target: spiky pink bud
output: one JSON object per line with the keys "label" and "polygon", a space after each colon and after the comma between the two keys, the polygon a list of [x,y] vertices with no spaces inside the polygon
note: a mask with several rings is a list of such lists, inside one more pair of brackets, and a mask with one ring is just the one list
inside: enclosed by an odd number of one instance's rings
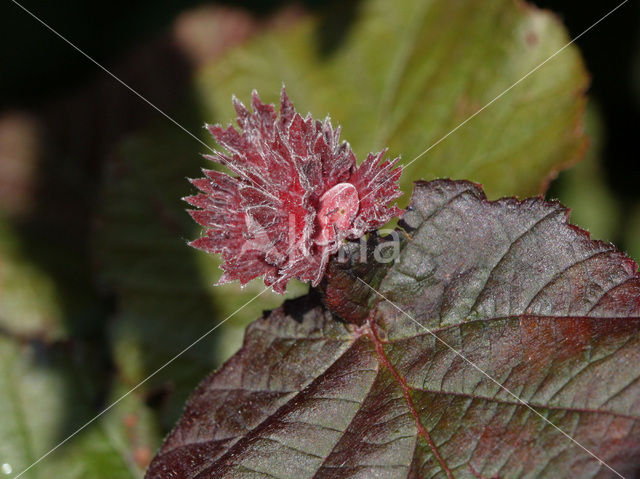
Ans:
{"label": "spiky pink bud", "polygon": [[309,114],[305,118],[297,114],[283,87],[279,117],[273,105],[262,103],[254,90],[252,97],[252,113],[238,99],[233,99],[241,132],[230,126],[210,125],[206,126],[217,141],[228,153],[217,151],[207,158],[224,165],[238,176],[233,177],[218,171],[204,170],[205,178],[191,180],[202,193],[184,199],[200,209],[189,211],[194,219],[205,227],[206,234],[190,243],[194,247],[213,253],[220,253],[223,258],[221,284],[238,279],[244,285],[260,275],[275,292],[283,293],[289,280],[294,278],[317,285],[322,279],[329,257],[336,253],[344,239],[356,239],[383,225],[402,211],[388,204],[401,195],[397,182],[402,170],[395,166],[397,159],[381,161],[386,150],[370,155],[359,167],[348,143],[339,141],[340,127],[334,130],[328,118],[324,122],[316,121]]}

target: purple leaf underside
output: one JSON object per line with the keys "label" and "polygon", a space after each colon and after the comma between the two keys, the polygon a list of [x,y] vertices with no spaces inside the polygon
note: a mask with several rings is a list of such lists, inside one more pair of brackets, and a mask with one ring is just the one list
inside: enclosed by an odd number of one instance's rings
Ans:
{"label": "purple leaf underside", "polygon": [[[365,320],[359,326],[341,321],[318,298],[317,292],[290,302],[249,326],[242,349],[197,388],[176,428],[166,440],[146,475],[147,479],[281,478],[411,478],[616,477],[614,473],[582,448],[586,448],[626,478],[640,470],[640,334],[640,283],[636,264],[611,245],[591,240],[586,232],[568,224],[566,208],[540,199],[487,201],[479,186],[465,181],[438,180],[417,183],[410,208],[402,221],[408,236],[398,261],[373,285],[388,301],[372,292],[365,303]],[[484,374],[452,350],[449,346],[475,364]],[[497,383],[531,406],[525,406]]]}

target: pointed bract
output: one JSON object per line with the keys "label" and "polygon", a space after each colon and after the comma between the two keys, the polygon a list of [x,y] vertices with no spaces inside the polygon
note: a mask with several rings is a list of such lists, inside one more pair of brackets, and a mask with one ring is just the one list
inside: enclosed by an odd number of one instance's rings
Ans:
{"label": "pointed bract", "polygon": [[401,174],[401,168],[396,166],[397,160],[383,160],[386,150],[369,156],[359,167],[348,143],[339,141],[340,128],[334,129],[328,118],[322,122],[298,114],[283,88],[281,93],[280,112],[278,116],[273,105],[262,103],[256,91],[252,93],[251,112],[235,96],[233,100],[240,132],[231,126],[207,125],[208,129],[226,152],[217,151],[208,158],[229,168],[236,176],[209,170],[204,171],[206,177],[191,181],[202,193],[184,199],[199,209],[190,211],[193,218],[205,228],[205,235],[189,244],[210,253],[220,253],[223,259],[221,284],[238,279],[242,285],[259,276],[276,292],[283,293],[289,280],[294,278],[317,285],[322,278],[330,256],[336,253],[344,240],[357,238],[380,227],[402,211],[388,204],[401,195],[397,182]]}

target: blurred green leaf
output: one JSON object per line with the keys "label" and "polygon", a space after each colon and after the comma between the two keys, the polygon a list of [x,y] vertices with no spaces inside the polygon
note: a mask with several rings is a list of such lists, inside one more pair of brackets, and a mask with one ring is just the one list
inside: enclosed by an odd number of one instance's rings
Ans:
{"label": "blurred green leaf", "polygon": [[[133,478],[137,479],[142,478],[149,461],[157,448],[161,437],[155,425],[155,417],[135,393],[128,396],[99,420],[72,440],[62,453],[53,457],[45,469],[51,473],[48,477],[65,479],[106,478]],[[128,392],[129,388],[119,384],[108,399],[109,404]]]}
{"label": "blurred green leaf", "polygon": [[48,231],[9,220],[6,216],[0,215],[0,331],[25,339],[36,339],[49,343],[74,337],[87,339],[101,337],[105,310],[102,299],[97,296],[90,281],[86,258],[81,254],[70,254],[69,244],[42,232]]}
{"label": "blurred green leaf", "polygon": [[636,204],[632,206],[629,214],[625,223],[625,227],[623,233],[623,243],[627,253],[638,262],[640,259],[640,203],[636,202]]}
{"label": "blurred green leaf", "polygon": [[[283,31],[273,31],[252,41],[247,47],[236,49],[220,62],[210,65],[198,79],[200,95],[207,110],[207,120],[227,121],[235,117],[229,99],[234,93],[244,100],[255,87],[266,101],[275,101],[283,82],[299,111],[311,111],[316,118],[330,113],[361,160],[366,153],[389,146],[391,155],[401,155],[407,164],[564,46],[569,40],[565,29],[554,15],[521,2],[499,1],[372,0],[361,4],[360,14],[345,35],[346,40],[330,53],[319,49],[319,38],[332,34],[325,24],[310,19]],[[545,188],[553,172],[580,159],[586,145],[582,124],[587,76],[578,49],[571,45],[406,169],[402,181],[403,190],[410,192],[414,179],[443,177],[465,178],[482,183],[490,197],[537,194]]]}
{"label": "blurred green leaf", "polygon": [[0,289],[2,296],[0,303],[0,327],[14,334],[23,336],[36,335],[43,338],[52,339],[64,335],[63,308],[57,295],[57,286],[52,278],[33,260],[24,252],[19,237],[4,218],[0,218]]}
{"label": "blurred green leaf", "polygon": [[[171,125],[131,139],[116,150],[106,172],[95,236],[96,265],[102,285],[115,295],[117,311],[110,330],[114,359],[126,383],[133,387],[211,327],[215,321],[213,300],[186,243],[187,238],[197,234],[180,200],[188,187],[184,177],[196,170],[200,161],[198,143]],[[203,373],[213,366],[215,355],[210,345],[200,344],[187,352],[170,371],[169,376],[160,375],[147,385],[152,392],[156,389],[172,392],[177,384],[193,385]],[[187,393],[183,387],[176,400],[163,405],[176,412]]]}
{"label": "blurred green leaf", "polygon": [[600,162],[604,129],[597,108],[592,104],[587,111],[585,127],[590,141],[590,145],[584,160],[569,170],[562,172],[552,186],[549,197],[556,198],[571,209],[571,216],[572,222],[579,225],[590,232],[593,239],[608,241],[616,241],[620,226],[620,204],[614,193],[608,185]]}
{"label": "blurred green leaf", "polygon": [[[95,409],[101,403],[93,369],[95,360],[90,351],[68,345],[48,346],[38,342],[21,342],[2,336],[0,340],[0,408],[3,412],[3,419],[0,423],[1,434],[4,440],[0,442],[0,463],[5,464],[4,470],[17,475],[57,445],[96,413]],[[109,415],[95,422],[23,475],[24,479],[53,478],[59,479],[104,478],[139,478],[159,439],[152,425],[151,418],[134,394],[114,408]]]}

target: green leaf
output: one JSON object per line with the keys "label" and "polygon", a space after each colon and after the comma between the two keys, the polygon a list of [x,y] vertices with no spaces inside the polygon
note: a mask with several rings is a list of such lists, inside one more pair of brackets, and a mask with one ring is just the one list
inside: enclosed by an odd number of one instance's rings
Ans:
{"label": "green leaf", "polygon": [[[0,340],[0,409],[4,412],[0,428],[3,439],[0,443],[0,462],[5,473],[16,475],[33,465],[22,477],[26,479],[55,478],[61,479],[102,478],[140,479],[148,460],[158,441],[158,435],[148,413],[135,395],[131,395],[113,409],[109,415],[93,423],[49,455],[41,462],[34,464],[96,414],[102,403],[94,369],[97,362],[95,355],[85,349],[69,344],[46,345],[36,342],[19,342],[3,336]],[[136,418],[123,421],[130,416]]]}
{"label": "green leaf", "polygon": [[625,227],[623,232],[624,236],[624,242],[626,250],[630,256],[637,260],[640,260],[640,203],[637,202],[631,207],[625,223]]}
{"label": "green leaf", "polygon": [[69,256],[64,248],[38,230],[15,224],[0,214],[0,331],[25,339],[37,338],[47,342],[58,341],[72,336],[85,337],[100,335],[101,320],[104,316],[104,309],[88,282],[84,259],[81,255]]}
{"label": "green leaf", "polygon": [[621,224],[620,202],[606,181],[606,175],[601,161],[602,155],[602,140],[604,133],[599,113],[591,103],[586,116],[586,129],[590,142],[590,146],[584,160],[569,170],[562,172],[552,186],[550,193],[551,197],[556,197],[564,204],[571,209],[573,221],[589,231],[594,237],[604,240],[613,241],[617,239]]}
{"label": "green leaf", "polygon": [[[351,285],[342,274],[328,277],[326,287],[343,288],[343,297],[313,294],[287,303],[249,326],[242,349],[195,390],[177,427],[169,436],[147,472],[147,479],[173,477],[207,479],[213,478],[456,477],[611,477],[611,467],[625,477],[633,477],[640,468],[640,284],[637,264],[609,244],[591,241],[587,233],[567,223],[567,210],[558,203],[510,198],[489,202],[477,185],[464,181],[418,182],[410,207],[402,221],[407,237],[395,265],[368,265],[352,269]],[[339,321],[335,312],[350,299],[349,317],[366,318],[361,323]],[[373,282],[370,289],[358,277]]]}
{"label": "green leaf", "polygon": [[[47,472],[49,477],[76,479],[93,478],[131,478],[138,479],[142,477],[151,457],[157,448],[161,436],[157,430],[155,416],[136,393],[127,396],[106,414],[69,442],[65,449],[56,455],[47,459],[49,462],[40,467]],[[108,399],[109,406],[130,390],[121,384],[116,386]]]}
{"label": "green leaf", "polygon": [[406,165],[515,83],[523,81],[407,168],[402,181],[404,192],[410,192],[413,179],[444,177],[465,178],[482,183],[490,196],[536,194],[544,190],[556,171],[580,159],[586,147],[582,126],[587,76],[577,48],[569,46],[526,79],[522,78],[567,44],[569,37],[555,15],[520,2],[504,0],[470,1],[401,0],[396,2],[373,0],[362,3],[357,17],[333,52],[320,51],[317,38],[328,34],[322,21],[309,19],[282,31],[273,31],[256,38],[249,45],[232,51],[225,59],[209,66],[199,78],[200,93],[208,121],[233,119],[229,98],[234,93],[244,100],[255,87],[265,100],[275,101],[282,82],[299,110],[312,112],[316,118],[328,113],[343,126],[343,137],[348,140],[361,160],[368,152],[390,147],[390,155],[401,155]]}
{"label": "green leaf", "polygon": [[0,257],[2,261],[0,268],[0,285],[2,292],[2,301],[0,301],[0,326],[7,331],[23,336],[36,335],[40,337],[51,339],[58,338],[64,335],[64,309],[57,295],[57,286],[52,278],[34,261],[23,250],[19,237],[4,218],[0,217]]}

